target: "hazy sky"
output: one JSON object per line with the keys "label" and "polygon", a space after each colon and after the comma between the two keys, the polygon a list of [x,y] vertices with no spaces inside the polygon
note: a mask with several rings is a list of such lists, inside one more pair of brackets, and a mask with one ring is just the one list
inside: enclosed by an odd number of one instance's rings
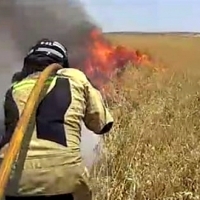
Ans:
{"label": "hazy sky", "polygon": [[82,0],[85,6],[89,13],[97,22],[103,29],[103,31],[200,31],[200,0]]}

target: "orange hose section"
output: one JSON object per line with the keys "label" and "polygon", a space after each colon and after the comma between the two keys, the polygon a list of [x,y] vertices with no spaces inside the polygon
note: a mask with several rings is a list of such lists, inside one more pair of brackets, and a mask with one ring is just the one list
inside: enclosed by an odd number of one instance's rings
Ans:
{"label": "orange hose section", "polygon": [[16,127],[13,134],[7,150],[5,153],[4,158],[1,164],[0,169],[0,199],[3,200],[4,198],[4,193],[11,174],[12,166],[13,165],[18,154],[21,148],[22,143],[24,136],[25,133],[28,127],[29,122],[31,118],[31,114],[32,114],[36,106],[42,91],[44,87],[45,82],[52,73],[62,68],[60,65],[56,64],[52,64],[47,67],[41,74],[34,87],[28,99],[24,109]]}

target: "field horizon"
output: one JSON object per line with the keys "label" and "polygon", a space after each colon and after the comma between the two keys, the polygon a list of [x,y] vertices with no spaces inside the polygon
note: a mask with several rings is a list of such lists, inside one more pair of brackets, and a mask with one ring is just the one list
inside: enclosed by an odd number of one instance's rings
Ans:
{"label": "field horizon", "polygon": [[200,32],[195,32],[183,31],[177,32],[179,31],[166,31],[154,32],[150,32],[134,31],[117,31],[115,32],[104,32],[105,35],[133,35],[137,36],[138,35],[147,36],[151,35],[152,37],[152,35],[157,36],[161,35],[168,36],[166,35],[177,36],[185,36],[198,37],[200,36]]}

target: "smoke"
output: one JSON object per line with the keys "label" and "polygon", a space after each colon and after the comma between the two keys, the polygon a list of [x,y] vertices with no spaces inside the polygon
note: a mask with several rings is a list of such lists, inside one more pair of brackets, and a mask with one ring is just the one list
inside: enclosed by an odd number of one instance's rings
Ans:
{"label": "smoke", "polygon": [[97,28],[93,21],[90,17],[86,12],[81,2],[74,0],[28,0],[7,0],[4,6],[4,12],[1,13],[7,18],[7,22],[11,28],[12,36],[22,57],[33,44],[40,39],[45,37],[51,39],[56,40],[62,43],[69,49],[70,59],[70,64],[74,66],[81,62],[82,59],[84,59],[86,46],[90,40],[89,37],[92,29]]}
{"label": "smoke", "polygon": [[[69,52],[69,61],[70,65],[75,66],[79,65],[86,58],[87,54],[86,48],[90,40],[90,33],[94,28],[98,28],[90,17],[86,12],[81,2],[74,0],[1,0],[0,3],[0,56],[0,83],[1,105],[2,105],[5,92],[7,88],[10,84],[13,73],[20,70],[22,67],[23,58],[30,47],[42,38],[47,38],[59,41],[67,47]],[[1,113],[0,118],[3,119],[3,111],[1,106]]]}

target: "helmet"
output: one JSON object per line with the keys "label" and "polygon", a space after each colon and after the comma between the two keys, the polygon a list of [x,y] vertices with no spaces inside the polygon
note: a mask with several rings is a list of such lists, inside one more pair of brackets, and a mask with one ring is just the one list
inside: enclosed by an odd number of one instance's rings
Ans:
{"label": "helmet", "polygon": [[68,68],[69,66],[67,49],[63,45],[56,41],[54,41],[47,39],[43,39],[39,41],[32,47],[31,47],[27,55],[24,60],[24,63],[31,62],[33,62],[37,63],[41,65],[48,65],[53,63],[57,63],[61,64],[64,68]]}

